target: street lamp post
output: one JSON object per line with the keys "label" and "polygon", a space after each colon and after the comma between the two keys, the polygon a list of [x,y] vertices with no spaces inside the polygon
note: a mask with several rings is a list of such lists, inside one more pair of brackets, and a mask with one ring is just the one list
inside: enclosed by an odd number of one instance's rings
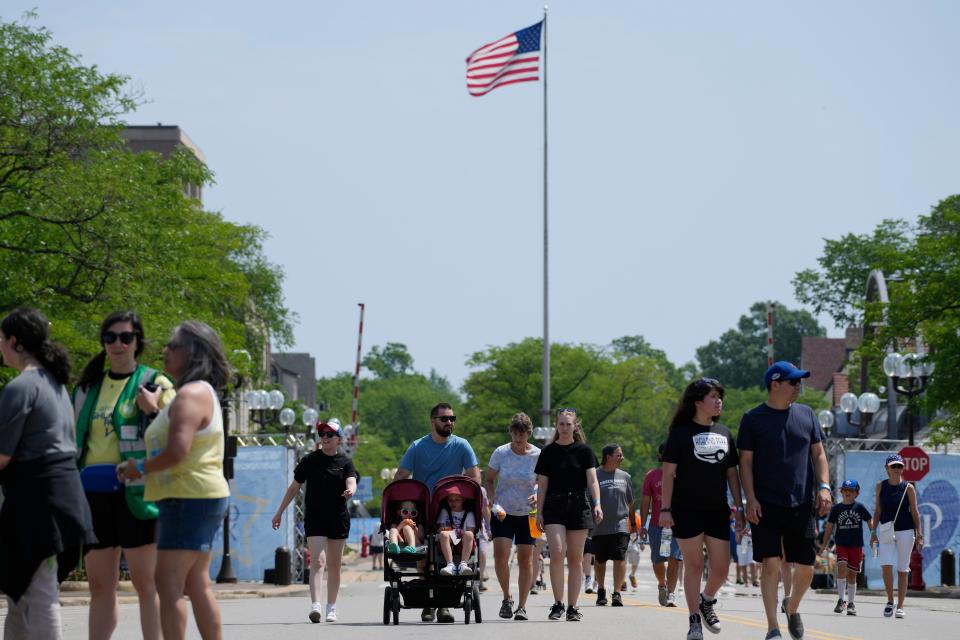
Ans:
{"label": "street lamp post", "polygon": [[818,421],[826,437],[829,437],[829,433],[835,422],[835,418],[831,410],[823,410],[818,413]]}
{"label": "street lamp post", "polygon": [[917,354],[909,354],[890,353],[883,359],[883,368],[886,375],[891,379],[894,391],[908,397],[907,418],[909,433],[909,445],[914,446],[914,422],[912,413],[909,406],[910,399],[920,395],[926,390],[929,379],[935,370],[933,362]]}
{"label": "street lamp post", "polygon": [[[880,400],[876,394],[869,392],[865,392],[858,397],[852,393],[847,393],[842,396],[840,402],[841,409],[845,414],[849,425],[859,428],[861,437],[864,430],[872,421],[873,415],[879,410]],[[857,423],[853,419],[853,412],[859,409],[860,419]]]}
{"label": "street lamp post", "polygon": [[553,436],[555,429],[554,427],[546,426],[541,426],[539,427],[535,427],[532,434],[535,439],[543,445],[546,445],[548,440]]}
{"label": "street lamp post", "polygon": [[284,394],[278,390],[267,391],[261,389],[248,391],[244,397],[250,411],[251,418],[259,427],[262,432],[264,427],[272,423],[277,419],[285,401]]}

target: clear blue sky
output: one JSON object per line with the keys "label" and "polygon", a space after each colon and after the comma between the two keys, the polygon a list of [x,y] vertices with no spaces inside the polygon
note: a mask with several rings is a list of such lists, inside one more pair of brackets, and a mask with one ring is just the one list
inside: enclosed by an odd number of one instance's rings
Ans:
{"label": "clear blue sky", "polygon": [[[622,335],[641,334],[679,363],[693,359],[695,348],[718,336],[757,300],[776,299],[796,306],[790,281],[797,271],[814,265],[826,238],[870,231],[883,217],[913,218],[947,195],[957,193],[959,2],[768,2],[579,2],[550,2],[550,85],[552,339],[603,344]],[[500,89],[480,99],[468,97],[463,60],[473,48],[540,20],[543,3],[514,0],[483,1],[279,3],[169,0],[162,3],[7,0],[0,11],[6,21],[35,6],[57,41],[104,70],[129,74],[148,100],[129,122],[179,124],[204,151],[218,183],[205,194],[207,206],[232,220],[261,225],[271,233],[266,253],[287,271],[286,299],[300,317],[296,348],[316,355],[319,375],[351,369],[356,347],[357,301],[368,303],[365,348],[390,341],[407,343],[419,370],[435,369],[459,384],[468,372],[464,360],[476,350],[541,334],[541,86],[533,83]]]}

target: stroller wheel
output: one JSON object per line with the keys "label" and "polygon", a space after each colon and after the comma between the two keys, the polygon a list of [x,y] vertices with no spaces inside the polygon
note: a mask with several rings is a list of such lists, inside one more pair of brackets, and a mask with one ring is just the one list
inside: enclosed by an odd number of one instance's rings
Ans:
{"label": "stroller wheel", "polygon": [[391,587],[387,586],[384,591],[383,616],[383,624],[387,626],[390,622],[390,617],[392,609]]}
{"label": "stroller wheel", "polygon": [[471,612],[473,608],[473,595],[469,593],[464,596],[464,604],[463,604],[465,619],[465,625],[470,623]]}

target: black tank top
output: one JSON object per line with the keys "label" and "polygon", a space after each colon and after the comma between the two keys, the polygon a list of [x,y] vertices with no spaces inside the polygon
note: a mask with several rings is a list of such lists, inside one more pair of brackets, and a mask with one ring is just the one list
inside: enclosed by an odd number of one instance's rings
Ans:
{"label": "black tank top", "polygon": [[[903,495],[907,489],[908,483],[903,481],[898,485],[892,485],[887,481],[883,481],[880,490],[880,523],[892,521],[896,515],[894,526],[895,531],[913,530],[914,526],[913,518],[910,510],[909,497]],[[899,514],[896,513],[899,505]],[[900,504],[902,497],[902,506]]]}

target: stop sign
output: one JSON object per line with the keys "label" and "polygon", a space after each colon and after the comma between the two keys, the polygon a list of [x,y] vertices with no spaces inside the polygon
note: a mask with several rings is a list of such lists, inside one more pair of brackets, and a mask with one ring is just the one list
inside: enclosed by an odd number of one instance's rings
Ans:
{"label": "stop sign", "polygon": [[899,452],[904,461],[905,469],[904,467],[903,479],[910,482],[915,482],[920,480],[927,475],[930,470],[930,459],[928,455],[922,448],[914,446],[903,447]]}

